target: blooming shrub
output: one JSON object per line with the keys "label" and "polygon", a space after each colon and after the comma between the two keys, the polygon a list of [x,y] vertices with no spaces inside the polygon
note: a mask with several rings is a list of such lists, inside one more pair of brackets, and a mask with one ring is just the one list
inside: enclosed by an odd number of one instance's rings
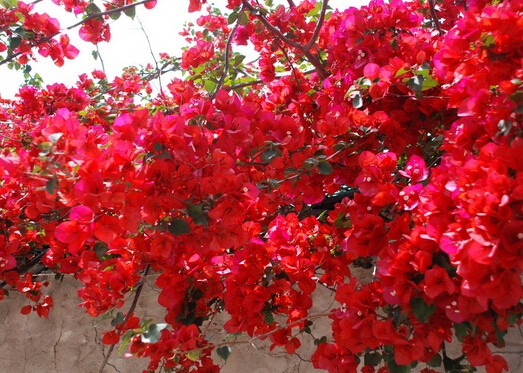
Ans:
{"label": "blooming shrub", "polygon": [[[0,260],[1,298],[12,288],[29,298],[21,312],[47,317],[52,301],[37,273],[42,267],[59,275],[73,275],[83,284],[78,294],[86,311],[93,316],[111,314],[113,329],[103,335],[105,345],[124,344],[133,355],[150,359],[149,370],[219,372],[211,351],[227,360],[235,341],[208,342],[205,325],[219,312],[227,315],[224,331],[270,341],[271,346],[295,354],[307,334],[315,340],[314,367],[332,372],[406,372],[416,366],[426,367],[422,372],[465,372],[482,365],[491,373],[509,370],[504,358],[491,352],[492,345],[503,347],[506,331],[522,321],[523,219],[523,4],[518,1],[466,1],[432,0],[413,2],[372,0],[366,7],[330,11],[327,1],[289,1],[284,6],[245,0],[222,1],[219,9],[191,0],[189,11],[207,11],[183,32],[189,45],[179,59],[162,54],[163,67],[129,68],[111,81],[101,70],[81,75],[75,88],[59,84],[22,87],[14,100],[2,99],[0,109]],[[0,62],[23,68],[38,53],[60,65],[79,54],[54,18],[33,11],[33,4],[5,0],[0,6]],[[78,25],[81,38],[94,44],[111,39],[109,20],[123,13],[132,17],[135,5],[153,8],[156,1],[107,1],[103,11],[92,1],[52,1],[84,19]],[[158,304],[165,309],[165,320],[143,321],[134,311],[146,275],[157,274]],[[314,290],[321,285],[336,294],[334,307],[323,315],[312,312]],[[185,70],[182,78],[175,78],[155,97],[149,83],[168,68]],[[332,321],[332,336],[313,337],[310,329],[321,316]],[[250,44],[260,58],[249,64],[233,46]],[[464,354],[454,361],[445,354],[445,343],[458,340]],[[355,275],[359,267],[373,274],[370,281],[363,281]],[[134,292],[134,301],[125,308],[127,295]]]}

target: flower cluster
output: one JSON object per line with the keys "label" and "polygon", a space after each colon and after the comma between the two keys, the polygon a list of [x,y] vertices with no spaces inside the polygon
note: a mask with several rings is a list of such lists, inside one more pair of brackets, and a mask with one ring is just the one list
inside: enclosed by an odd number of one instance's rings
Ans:
{"label": "flower cluster", "polygon": [[[191,44],[178,61],[186,78],[174,78],[158,97],[151,98],[150,76],[133,67],[111,81],[100,71],[82,75],[74,89],[60,84],[21,88],[16,99],[0,101],[0,279],[32,301],[20,311],[46,317],[53,300],[44,292],[46,284],[30,274],[38,264],[59,274],[73,274],[83,284],[78,294],[86,311],[93,316],[112,313],[114,330],[104,333],[104,344],[125,343],[133,355],[150,358],[149,371],[159,368],[208,372],[220,371],[210,355],[214,349],[225,360],[234,341],[212,344],[205,335],[206,325],[219,312],[228,314],[222,330],[233,336],[243,333],[294,354],[308,336],[318,345],[311,359],[314,367],[334,372],[404,372],[420,363],[428,373],[442,364],[453,372],[483,365],[491,373],[509,369],[503,358],[489,351],[492,344],[502,348],[505,332],[522,321],[523,221],[522,111],[523,99],[522,7],[518,2],[450,1],[409,2],[372,0],[368,6],[331,12],[319,1],[289,1],[289,6],[271,6],[245,0],[227,2],[228,18],[212,7],[183,33]],[[63,35],[58,43],[63,55],[51,48],[60,26],[50,17],[31,12],[31,7],[19,1],[17,10],[0,8],[0,29],[11,29],[24,13],[24,26],[49,44],[16,44],[14,31],[3,31],[11,44],[2,44],[24,64],[33,46],[56,61],[74,55]],[[164,324],[141,320],[132,307],[126,315],[121,310],[129,293],[139,296],[145,276],[155,272],[159,306],[165,310]],[[95,43],[111,38],[107,22],[89,2],[54,1],[76,14],[89,14],[79,31],[84,40]],[[319,286],[333,292],[334,306],[322,314],[313,313],[314,293]],[[231,47],[251,43],[261,59],[247,64]],[[331,320],[331,336],[313,337],[314,321],[321,317]],[[454,360],[445,355],[445,344],[453,339],[461,343],[463,358]],[[129,6],[132,1],[105,3],[107,11]],[[188,9],[198,12],[206,1],[190,0]]]}

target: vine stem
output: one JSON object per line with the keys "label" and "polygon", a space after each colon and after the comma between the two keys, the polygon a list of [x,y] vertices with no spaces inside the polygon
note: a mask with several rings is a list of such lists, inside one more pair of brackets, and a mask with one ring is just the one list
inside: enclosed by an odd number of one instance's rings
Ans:
{"label": "vine stem", "polygon": [[[150,264],[146,265],[143,276],[137,289],[132,303],[126,316],[122,324],[123,326],[127,323],[134,311],[136,307],[141,293],[147,276],[150,269]],[[109,359],[114,349],[115,345],[116,344],[112,344],[109,348],[107,353],[99,369],[99,373],[103,373],[103,371],[108,362]]]}

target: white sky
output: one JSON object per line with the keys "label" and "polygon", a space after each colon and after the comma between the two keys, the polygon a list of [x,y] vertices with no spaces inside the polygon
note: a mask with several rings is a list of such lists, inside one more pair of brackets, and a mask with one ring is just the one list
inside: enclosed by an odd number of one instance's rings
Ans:
{"label": "white sky", "polygon": [[[181,56],[181,48],[186,45],[179,33],[188,19],[193,21],[198,17],[199,13],[187,14],[189,0],[158,0],[156,7],[151,10],[147,10],[142,6],[137,7],[137,19],[133,20],[123,15],[111,26],[111,43],[100,43],[98,47],[105,65],[105,71],[110,79],[119,74],[124,67],[135,65],[145,65],[153,62],[146,38],[137,20],[140,20],[148,36],[157,59],[160,52],[165,52],[172,56]],[[78,27],[67,32],[72,42],[81,52],[74,60],[66,60],[62,67],[55,66],[51,59],[38,56],[38,62],[30,62],[34,72],[38,72],[42,77],[45,85],[55,83],[63,83],[67,85],[73,85],[80,74],[90,72],[95,69],[103,69],[99,60],[93,60],[92,51],[96,48],[90,43],[85,42],[78,37]],[[6,65],[1,65],[0,70],[0,94],[5,98],[13,98],[23,81],[22,72],[9,70]],[[59,20],[63,29],[77,22],[76,17],[63,11],[49,0],[45,0],[34,8],[41,13],[46,13]],[[369,0],[330,0],[330,7],[339,9],[367,4]],[[217,4],[225,1],[217,0]]]}

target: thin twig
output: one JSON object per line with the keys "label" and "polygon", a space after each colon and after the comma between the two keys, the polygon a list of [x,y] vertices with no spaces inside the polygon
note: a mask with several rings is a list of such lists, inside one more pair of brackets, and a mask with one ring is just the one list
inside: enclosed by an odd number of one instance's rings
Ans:
{"label": "thin twig", "polygon": [[299,79],[293,63],[289,57],[287,52],[280,44],[276,39],[275,42],[278,47],[282,52],[289,65],[296,80],[298,82]]}
{"label": "thin twig", "polygon": [[224,89],[227,90],[233,90],[241,88],[243,88],[258,84],[262,84],[264,82],[261,80],[254,80],[254,81],[236,84],[236,85],[229,86],[225,86]]}
{"label": "thin twig", "polygon": [[106,15],[112,15],[110,14],[121,12],[134,7],[151,2],[152,0],[143,0],[136,3],[125,5],[121,7],[117,8],[110,9],[106,11],[95,13],[90,15],[78,22],[66,28],[68,30],[70,30],[90,20],[102,17]]}
{"label": "thin twig", "polygon": [[[136,307],[145,282],[145,280],[150,269],[150,263],[145,268],[143,276],[137,289],[132,303],[126,316],[122,324],[123,326],[127,323],[134,311]],[[114,349],[115,345],[116,344],[112,344],[109,349],[99,369],[99,373],[103,373],[103,371],[108,362],[109,359]]]}
{"label": "thin twig", "polygon": [[319,20],[318,21],[312,36],[308,43],[304,46],[304,50],[310,50],[310,49],[315,43],[319,35],[322,26],[325,20],[326,13],[328,6],[328,0],[324,0],[321,11]]}
{"label": "thin twig", "polygon": [[434,23],[436,30],[438,30],[439,34],[442,35],[444,34],[443,29],[442,31],[441,26],[435,10],[435,7],[434,0],[428,0],[429,5],[429,9],[431,17]]}
{"label": "thin twig", "polygon": [[217,343],[210,343],[202,347],[190,350],[184,351],[179,351],[185,354],[202,351],[206,350],[210,348],[216,348],[226,346],[236,345],[250,343],[248,344],[253,344],[253,342],[266,339],[276,332],[285,328],[292,327],[301,323],[305,321],[317,319],[323,317],[329,316],[332,313],[329,311],[324,313],[310,315],[278,327],[266,333],[256,336],[254,336],[246,340],[240,340]]}
{"label": "thin twig", "polygon": [[248,2],[248,0],[242,0],[242,3],[246,9],[247,9],[260,20],[260,21],[266,28],[283,42],[289,46],[295,48],[301,52],[306,58],[315,68],[319,76],[322,80],[327,78],[329,74],[323,65],[316,56],[311,53],[309,49],[307,49],[302,45],[287,38],[279,29],[274,26],[264,17],[262,13]]}
{"label": "thin twig", "polygon": [[106,75],[106,71],[105,66],[102,55],[100,53],[99,47],[97,43],[96,46],[96,50],[97,56],[100,60],[102,68],[103,73]]}
{"label": "thin twig", "polygon": [[279,38],[286,44],[299,50],[302,50],[303,46],[289,39],[278,29],[269,22],[261,13],[261,12],[249,3],[248,0],[242,0],[243,6],[247,9],[260,20],[265,27]]}
{"label": "thin twig", "polygon": [[222,87],[229,70],[229,61],[230,63],[229,54],[233,38],[237,29],[241,16],[244,11],[244,7],[243,6],[239,13],[238,18],[228,37],[225,49],[225,55],[224,66],[222,74],[213,93],[210,98],[214,100],[218,92]]}
{"label": "thin twig", "polygon": [[[248,87],[257,84],[261,84],[264,82],[261,80],[253,80],[255,81],[246,82],[224,87],[225,90],[231,90]],[[317,71],[313,69],[312,70],[308,70],[302,73],[305,75],[309,75]],[[284,76],[279,75],[275,77],[275,80],[283,78]]]}
{"label": "thin twig", "polygon": [[138,17],[136,17],[142,31],[146,39],[148,45],[149,51],[153,59],[155,65],[155,69],[158,75],[158,81],[161,98],[165,96],[163,91],[160,70],[159,65],[158,67],[158,62],[153,51],[151,43],[147,33],[144,28],[142,23]]}

